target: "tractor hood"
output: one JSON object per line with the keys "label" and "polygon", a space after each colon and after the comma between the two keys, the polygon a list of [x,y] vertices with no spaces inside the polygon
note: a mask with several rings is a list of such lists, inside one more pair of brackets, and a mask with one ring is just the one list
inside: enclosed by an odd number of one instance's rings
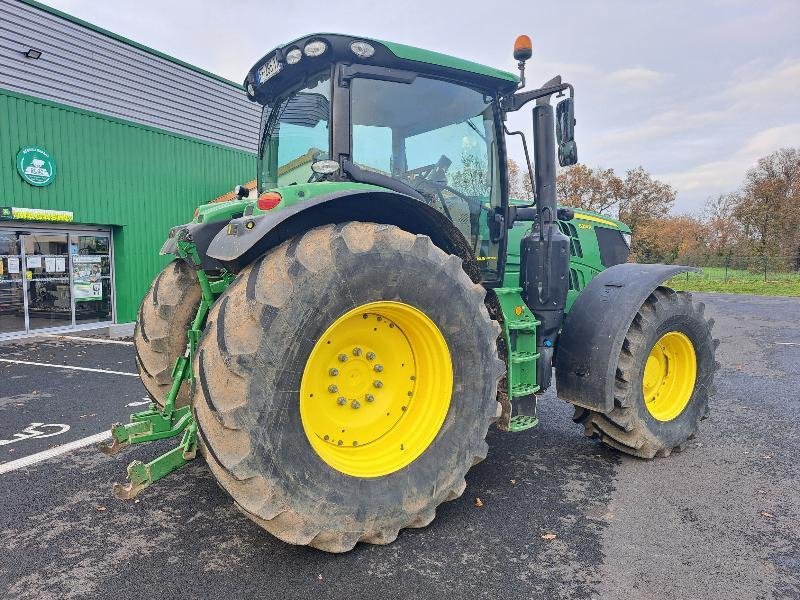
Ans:
{"label": "tractor hood", "polygon": [[519,82],[516,75],[477,63],[439,53],[400,44],[341,34],[318,33],[306,36],[276,48],[256,62],[245,79],[244,86],[250,99],[266,104],[329,65],[337,62],[358,63],[407,70],[465,83],[488,92],[506,93],[514,90]]}

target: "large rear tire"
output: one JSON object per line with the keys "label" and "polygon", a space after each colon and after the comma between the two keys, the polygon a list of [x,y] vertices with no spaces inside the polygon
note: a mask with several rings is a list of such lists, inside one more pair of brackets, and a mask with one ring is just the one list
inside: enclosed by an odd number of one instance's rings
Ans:
{"label": "large rear tire", "polygon": [[484,305],[485,289],[473,283],[461,268],[461,260],[438,249],[429,238],[386,225],[352,222],[315,228],[275,248],[243,271],[212,309],[194,364],[193,404],[205,455],[214,475],[245,515],[281,540],[333,552],[347,551],[360,541],[384,545],[394,540],[403,527],[424,527],[434,518],[437,505],[463,494],[467,470],[487,455],[486,432],[497,416],[496,385],[504,369],[494,346],[500,327],[491,320]]}
{"label": "large rear tire", "polygon": [[[136,354],[136,364],[143,384],[152,400],[162,408],[172,383],[172,370],[178,357],[184,354],[187,343],[187,332],[197,312],[201,297],[201,292],[195,270],[183,260],[175,260],[166,266],[156,278],[142,301],[139,310],[133,338]],[[183,384],[176,399],[176,407],[185,406],[189,401],[189,386]]]}
{"label": "large rear tire", "polygon": [[718,366],[714,359],[717,343],[712,336],[713,319],[704,318],[704,303],[693,302],[690,293],[678,292],[663,286],[657,288],[647,299],[634,318],[622,346],[617,365],[613,409],[606,414],[576,406],[574,421],[583,425],[587,436],[599,438],[605,444],[625,453],[642,458],[668,455],[673,451],[682,449],[687,441],[695,435],[700,421],[709,414],[708,398],[713,392],[713,377]]}

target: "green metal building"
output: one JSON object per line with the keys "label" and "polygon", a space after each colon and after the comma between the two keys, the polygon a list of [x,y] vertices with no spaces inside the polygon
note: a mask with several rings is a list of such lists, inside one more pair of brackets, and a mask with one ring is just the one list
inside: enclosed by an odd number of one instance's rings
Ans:
{"label": "green metal building", "polygon": [[26,0],[0,0],[0,338],[111,325],[119,334],[131,330],[139,302],[164,261],[157,253],[171,225],[189,220],[195,205],[212,199],[253,178],[259,113],[256,105],[248,101],[240,85],[35,2]]}

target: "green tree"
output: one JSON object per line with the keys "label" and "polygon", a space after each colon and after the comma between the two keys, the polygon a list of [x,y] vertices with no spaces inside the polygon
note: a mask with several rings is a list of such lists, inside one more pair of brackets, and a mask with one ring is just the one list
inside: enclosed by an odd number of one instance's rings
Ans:
{"label": "green tree", "polygon": [[557,177],[556,186],[557,199],[560,205],[564,205],[596,212],[604,212],[608,211],[619,202],[619,198],[623,183],[615,174],[613,169],[592,168],[582,164],[577,164],[561,171]]}
{"label": "green tree", "polygon": [[461,168],[449,174],[450,186],[468,196],[483,197],[488,196],[490,191],[488,174],[486,168],[487,162],[486,158],[464,151],[461,156]]}
{"label": "green tree", "polygon": [[756,166],[748,171],[741,189],[736,196],[737,200],[732,209],[732,215],[740,223],[746,237],[750,240],[753,251],[769,255],[781,255],[793,257],[794,262],[800,267],[800,150],[796,148],[782,148],[759,160]]}
{"label": "green tree", "polygon": [[677,191],[669,185],[654,178],[641,166],[640,166],[627,171],[618,193],[618,218],[624,222],[635,232],[639,226],[651,220],[667,217],[675,202]]}

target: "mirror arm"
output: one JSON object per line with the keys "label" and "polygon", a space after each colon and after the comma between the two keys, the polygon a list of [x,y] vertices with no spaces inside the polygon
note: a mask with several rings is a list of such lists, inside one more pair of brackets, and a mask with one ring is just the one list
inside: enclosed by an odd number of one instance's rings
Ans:
{"label": "mirror arm", "polygon": [[504,113],[514,112],[519,110],[528,102],[556,94],[561,95],[565,90],[569,90],[570,97],[574,99],[574,89],[571,84],[566,83],[549,86],[526,92],[516,93],[505,96],[502,100],[501,105]]}
{"label": "mirror arm", "polygon": [[512,228],[516,222],[525,221],[535,221],[538,217],[538,209],[532,206],[509,206],[508,211],[507,228]]}

